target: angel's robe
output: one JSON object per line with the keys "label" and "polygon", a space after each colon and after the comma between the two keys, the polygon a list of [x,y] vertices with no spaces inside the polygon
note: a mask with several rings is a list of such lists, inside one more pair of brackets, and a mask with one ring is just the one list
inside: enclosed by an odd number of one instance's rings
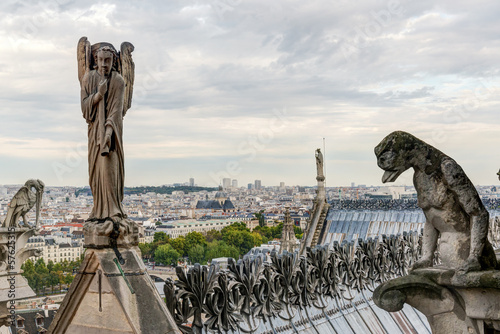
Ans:
{"label": "angel's robe", "polygon": [[[89,182],[94,201],[93,208],[88,220],[100,220],[111,219],[117,222],[126,217],[122,204],[124,188],[124,155],[122,142],[124,93],[125,85],[123,77],[117,71],[112,71],[108,81],[107,93],[99,102],[95,102],[99,84],[104,78],[95,69],[84,75],[81,84],[81,105],[83,116],[88,124],[88,148]],[[109,154],[104,156],[100,154],[105,143],[105,133],[108,126],[113,129]]]}

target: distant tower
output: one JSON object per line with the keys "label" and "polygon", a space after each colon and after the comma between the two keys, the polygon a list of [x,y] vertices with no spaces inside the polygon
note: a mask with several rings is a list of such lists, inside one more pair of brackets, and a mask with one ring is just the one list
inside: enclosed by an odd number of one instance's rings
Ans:
{"label": "distant tower", "polygon": [[294,252],[296,247],[296,239],[294,231],[294,225],[290,216],[289,208],[286,208],[284,221],[281,240],[280,251],[281,253],[286,250],[288,252]]}
{"label": "distant tower", "polygon": [[226,190],[230,188],[231,186],[231,179],[229,178],[223,178],[222,183],[223,181],[222,186],[224,190]]}
{"label": "distant tower", "polygon": [[189,185],[190,187],[194,187],[194,178],[190,178],[189,181]]}
{"label": "distant tower", "polygon": [[234,189],[238,188],[238,181],[235,179],[233,179],[232,182],[232,188],[234,188]]}
{"label": "distant tower", "polygon": [[255,180],[255,188],[256,190],[260,190],[262,186],[261,181],[262,180]]}

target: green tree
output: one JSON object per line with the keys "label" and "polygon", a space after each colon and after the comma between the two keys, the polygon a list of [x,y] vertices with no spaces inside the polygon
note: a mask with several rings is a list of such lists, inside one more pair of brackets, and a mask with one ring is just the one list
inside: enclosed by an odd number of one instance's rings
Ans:
{"label": "green tree", "polygon": [[22,274],[27,280],[29,285],[32,289],[36,291],[37,289],[36,285],[37,285],[35,281],[36,281],[35,275],[36,275],[35,271],[35,267],[33,261],[29,259],[22,264],[21,269],[23,270],[23,274]]}
{"label": "green tree", "polygon": [[62,284],[64,284],[65,280],[65,276],[62,270],[55,272],[58,278],[58,280],[57,284],[59,284],[59,290],[62,290]]}
{"label": "green tree", "polygon": [[264,237],[260,234],[256,232],[252,232],[253,239],[253,243],[255,246],[259,246],[268,242],[268,239]]}
{"label": "green tree", "polygon": [[53,269],[53,271],[57,272],[60,271],[62,272],[63,270],[62,264],[59,262],[57,263],[55,263]]}
{"label": "green tree", "polygon": [[239,254],[242,255],[246,254],[254,245],[254,236],[248,230],[230,230],[223,234],[223,241],[230,245],[237,247],[239,250]]}
{"label": "green tree", "polygon": [[57,272],[52,271],[50,272],[49,273],[48,282],[51,287],[52,293],[54,292],[54,286],[57,286],[55,285],[59,284],[59,276],[57,273]]}
{"label": "green tree", "polygon": [[138,246],[142,254],[142,257],[148,259],[150,258],[152,254],[153,244],[151,243],[139,243]]}
{"label": "green tree", "polygon": [[264,236],[267,240],[271,240],[273,239],[273,235],[272,231],[270,227],[266,226],[260,227],[262,226],[256,226],[253,230],[253,232],[259,233],[263,238]]}
{"label": "green tree", "polygon": [[181,256],[184,255],[186,241],[184,236],[180,236],[172,240],[171,238],[169,241],[169,243]]}
{"label": "green tree", "polygon": [[44,261],[43,258],[39,258],[36,262],[34,266],[35,268],[35,283],[36,289],[37,291],[41,289],[45,286],[49,286],[49,270],[48,270]]}
{"label": "green tree", "polygon": [[231,231],[246,231],[250,232],[245,223],[241,222],[236,222],[232,224],[223,228],[221,231],[222,236],[224,237],[225,234]]}
{"label": "green tree", "polygon": [[154,234],[154,238],[153,242],[161,242],[165,243],[167,242],[169,238],[168,235],[162,232],[155,232]]}
{"label": "green tree", "polygon": [[256,218],[257,218],[259,222],[259,226],[262,227],[266,226],[264,210],[259,211],[261,212],[255,213],[254,214]]}
{"label": "green tree", "polygon": [[211,230],[210,230],[206,233],[205,238],[208,244],[214,241],[215,240],[222,240],[222,235],[220,231],[213,229]]}
{"label": "green tree", "polygon": [[189,251],[197,245],[202,245],[200,246],[205,247],[207,244],[206,240],[202,233],[196,232],[191,232],[186,235],[185,240],[185,250],[184,254],[187,255]]}
{"label": "green tree", "polygon": [[30,274],[35,272],[35,269],[33,261],[31,259],[27,259],[22,265],[21,268],[24,272],[24,274],[30,273]]}
{"label": "green tree", "polygon": [[49,273],[53,271],[54,265],[53,261],[51,260],[49,260],[47,266],[47,270],[48,268]]}
{"label": "green tree", "polygon": [[182,256],[169,244],[164,244],[166,245],[161,245],[156,249],[155,256],[155,261],[168,265],[175,264],[180,256]]}
{"label": "green tree", "polygon": [[300,227],[296,226],[294,226],[294,232],[297,239],[301,239],[303,235],[303,231]]}
{"label": "green tree", "polygon": [[73,266],[72,268],[70,261],[69,263],[69,261],[65,259],[65,260],[61,262],[62,271],[64,272],[68,272],[72,271]]}
{"label": "green tree", "polygon": [[283,223],[281,222],[276,226],[271,227],[271,230],[273,239],[280,239],[281,237],[283,227]]}
{"label": "green tree", "polygon": [[207,247],[205,258],[206,260],[210,261],[215,258],[224,257],[231,257],[235,259],[239,259],[239,250],[236,246],[229,245],[223,241],[214,241],[209,243]]}
{"label": "green tree", "polygon": [[201,244],[200,246],[199,244],[194,246],[188,250],[188,255],[189,259],[192,264],[197,263],[202,264],[206,264],[205,257],[205,249]]}
{"label": "green tree", "polygon": [[70,273],[67,273],[64,278],[64,282],[68,287],[71,284],[74,278]]}

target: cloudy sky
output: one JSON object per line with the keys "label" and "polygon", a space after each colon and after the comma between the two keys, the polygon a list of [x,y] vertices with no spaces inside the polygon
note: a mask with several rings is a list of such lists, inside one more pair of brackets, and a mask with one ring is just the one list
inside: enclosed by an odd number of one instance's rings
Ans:
{"label": "cloudy sky", "polygon": [[[381,184],[382,171],[377,167],[373,149],[384,136],[395,130],[405,130],[435,146],[458,161],[475,184],[497,184],[495,174],[500,166],[498,151],[500,140],[500,59],[500,1],[325,0],[321,1],[270,0],[158,1],[75,1],[69,0],[6,1],[0,5],[0,184],[19,184],[32,177],[43,179],[47,185],[87,185],[86,123],[81,115],[75,46],[81,36],[87,36],[91,43],[107,41],[118,47],[124,40],[133,43],[136,69],[133,104],[124,120],[126,186],[157,185],[186,181],[193,176],[197,185],[216,186],[222,177],[236,178],[241,186],[260,178],[263,185],[277,185],[282,180],[288,185],[313,185],[315,181],[314,151],[325,143],[327,185]],[[411,172],[406,172],[398,184],[411,184]]]}

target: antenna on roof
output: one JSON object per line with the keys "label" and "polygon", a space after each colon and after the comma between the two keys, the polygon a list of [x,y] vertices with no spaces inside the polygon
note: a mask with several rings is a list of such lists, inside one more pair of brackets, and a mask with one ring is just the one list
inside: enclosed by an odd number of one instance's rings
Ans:
{"label": "antenna on roof", "polygon": [[326,189],[326,175],[327,177],[326,169],[327,171],[326,164],[326,148],[325,139],[323,136],[323,157],[324,157],[323,161],[324,169],[323,174],[324,172],[325,179],[324,184]]}

